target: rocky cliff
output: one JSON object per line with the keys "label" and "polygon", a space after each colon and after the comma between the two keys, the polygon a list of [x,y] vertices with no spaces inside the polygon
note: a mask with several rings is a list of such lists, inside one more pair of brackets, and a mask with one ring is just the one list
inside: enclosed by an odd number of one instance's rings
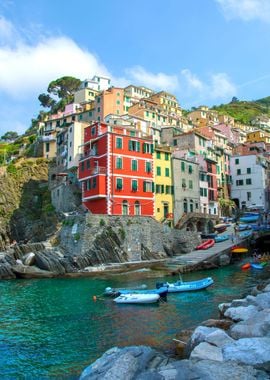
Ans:
{"label": "rocky cliff", "polygon": [[26,241],[35,242],[44,240],[56,230],[58,221],[51,203],[50,193],[48,190],[48,164],[47,160],[30,158],[32,159],[20,159],[14,164],[10,164],[5,171],[1,171],[0,182],[0,250],[5,250],[13,240],[20,242]]}

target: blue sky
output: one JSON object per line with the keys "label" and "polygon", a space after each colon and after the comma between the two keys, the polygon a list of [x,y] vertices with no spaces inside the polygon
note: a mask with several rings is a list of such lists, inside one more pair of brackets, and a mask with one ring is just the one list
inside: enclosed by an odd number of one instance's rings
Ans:
{"label": "blue sky", "polygon": [[114,0],[100,0],[96,1],[82,0],[0,0],[0,136],[8,131],[16,131],[21,135],[30,125],[31,119],[37,116],[41,108],[37,99],[39,94],[46,91],[49,82],[65,75],[71,75],[83,80],[97,74],[110,76],[114,86],[124,86],[130,84],[142,85],[157,90],[166,90],[176,95],[181,106],[186,109],[202,105],[210,106],[229,102],[234,95],[241,100],[254,100],[270,95],[270,0],[138,0],[134,1]]}

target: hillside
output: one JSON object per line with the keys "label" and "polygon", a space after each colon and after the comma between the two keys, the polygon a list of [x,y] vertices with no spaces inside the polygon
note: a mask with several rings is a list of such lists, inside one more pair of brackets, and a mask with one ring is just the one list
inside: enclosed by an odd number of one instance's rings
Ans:
{"label": "hillside", "polygon": [[221,114],[226,114],[231,116],[237,121],[244,124],[250,124],[251,120],[256,117],[261,115],[265,115],[270,117],[270,97],[266,97],[255,101],[233,101],[227,104],[222,104],[218,106],[213,106],[212,109],[217,111]]}

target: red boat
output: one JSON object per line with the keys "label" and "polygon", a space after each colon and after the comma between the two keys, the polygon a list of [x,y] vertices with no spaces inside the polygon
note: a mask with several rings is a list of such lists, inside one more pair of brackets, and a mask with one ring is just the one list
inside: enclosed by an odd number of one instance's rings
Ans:
{"label": "red boat", "polygon": [[243,270],[248,269],[252,266],[251,265],[250,263],[245,263],[247,264],[242,265],[242,267],[241,267]]}
{"label": "red boat", "polygon": [[214,245],[215,244],[215,240],[213,239],[207,239],[207,240],[203,242],[195,248],[197,249],[195,250],[204,250],[208,249]]}

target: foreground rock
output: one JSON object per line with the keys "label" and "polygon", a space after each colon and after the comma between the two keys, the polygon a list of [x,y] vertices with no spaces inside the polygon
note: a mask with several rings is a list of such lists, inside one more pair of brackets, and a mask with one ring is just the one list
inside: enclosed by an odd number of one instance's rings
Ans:
{"label": "foreground rock", "polygon": [[246,380],[265,380],[270,378],[270,284],[266,283],[252,292],[255,296],[248,296],[242,299],[233,301],[229,304],[223,304],[218,307],[221,311],[221,321],[212,320],[196,328],[187,343],[185,350],[186,359],[180,360],[172,359],[149,347],[143,346],[120,348],[113,348],[105,353],[101,358],[85,369],[81,375],[80,380],[97,380],[101,379],[120,380],[217,380],[227,380],[231,379]]}

